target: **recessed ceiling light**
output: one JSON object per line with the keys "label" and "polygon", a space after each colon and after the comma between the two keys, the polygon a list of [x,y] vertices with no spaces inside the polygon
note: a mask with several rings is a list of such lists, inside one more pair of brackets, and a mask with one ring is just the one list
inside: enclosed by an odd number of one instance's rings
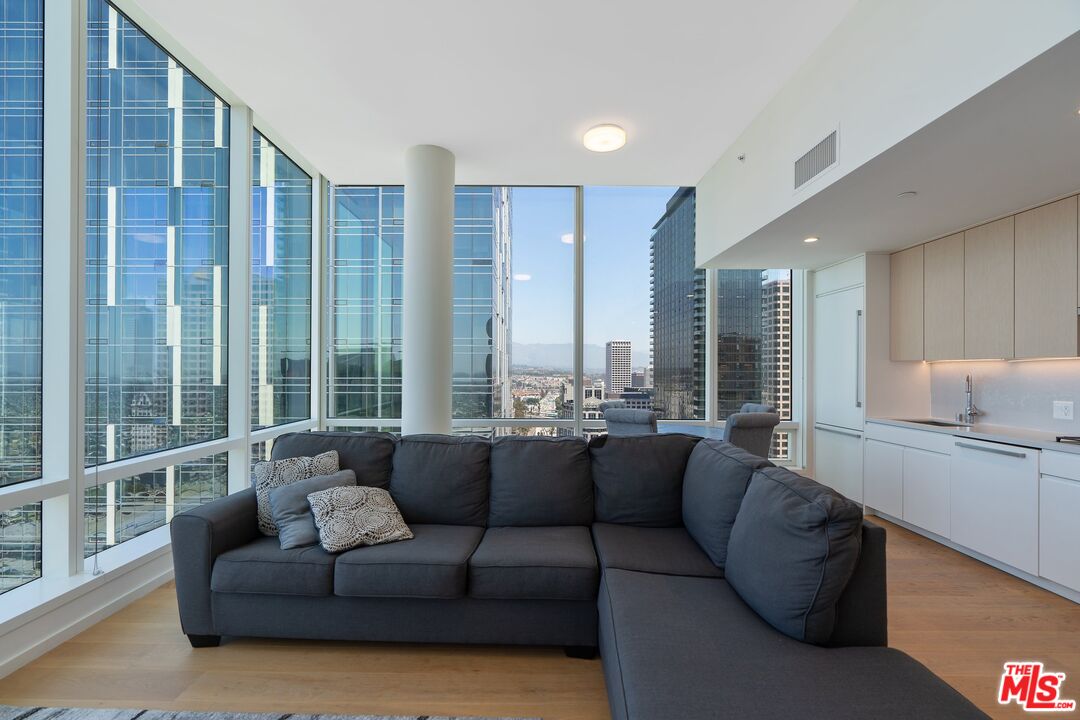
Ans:
{"label": "recessed ceiling light", "polygon": [[626,142],[626,131],[616,124],[602,124],[589,129],[582,138],[585,148],[594,152],[610,152],[622,148]]}
{"label": "recessed ceiling light", "polygon": [[907,191],[903,191],[896,196],[903,199],[909,199],[913,198],[917,196],[917,192],[912,190]]}
{"label": "recessed ceiling light", "polygon": [[522,273],[518,273],[513,275],[513,279],[516,281],[520,281],[522,282],[531,280],[532,278],[531,274]]}
{"label": "recessed ceiling light", "polygon": [[812,236],[804,238],[804,243],[808,243],[809,244],[818,242],[819,238]]}

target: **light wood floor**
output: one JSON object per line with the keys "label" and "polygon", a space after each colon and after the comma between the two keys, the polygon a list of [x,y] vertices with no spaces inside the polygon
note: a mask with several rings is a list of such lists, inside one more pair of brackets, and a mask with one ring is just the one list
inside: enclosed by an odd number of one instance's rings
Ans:
{"label": "light wood floor", "polygon": [[[539,716],[549,720],[601,720],[609,718],[600,662],[568,659],[557,649],[524,649],[233,640],[216,649],[192,650],[180,632],[172,585],[167,585],[0,681],[0,704],[293,712]],[[1020,659],[1043,660],[1051,670],[1068,672],[1064,696],[1080,700],[1080,607],[900,528],[887,525],[891,644],[912,654],[996,718],[1024,717],[1014,705],[1003,712],[994,699],[1003,661]]]}

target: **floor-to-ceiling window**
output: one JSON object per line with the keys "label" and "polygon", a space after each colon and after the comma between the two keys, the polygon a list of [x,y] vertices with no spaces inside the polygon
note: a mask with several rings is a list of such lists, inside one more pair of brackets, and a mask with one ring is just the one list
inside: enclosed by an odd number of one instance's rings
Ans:
{"label": "floor-to-ceiling window", "polygon": [[311,413],[312,226],[312,178],[257,130],[253,134],[252,163],[251,376],[252,428],[260,428],[307,419]]}
{"label": "floor-to-ceiling window", "polygon": [[[227,434],[229,122],[227,105],[106,0],[89,0],[87,37],[86,280],[86,463],[90,466],[223,437]],[[210,456],[186,462],[179,472],[167,468],[87,488],[86,497],[87,553],[163,525],[175,511],[179,475],[186,475],[204,499],[224,495],[228,483],[220,463]]]}
{"label": "floor-to-ceiling window", "polygon": [[[0,202],[0,486],[12,485],[42,476],[42,218],[44,13],[43,0],[10,0],[0,4]],[[23,584],[41,575],[41,506],[37,502],[0,511],[0,593]]]}

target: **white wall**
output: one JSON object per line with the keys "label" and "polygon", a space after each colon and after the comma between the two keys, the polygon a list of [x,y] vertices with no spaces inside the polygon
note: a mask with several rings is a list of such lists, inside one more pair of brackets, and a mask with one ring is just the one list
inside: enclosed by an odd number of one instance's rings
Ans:
{"label": "white wall", "polygon": [[[1071,0],[927,0],[862,0],[697,185],[697,263],[720,268],[715,256],[1076,31],[1080,26],[1080,2]],[[838,164],[793,193],[793,162],[837,127],[839,131]]]}
{"label": "white wall", "polygon": [[[964,405],[964,377],[971,373],[974,385],[974,402],[985,414],[978,418],[980,422],[1080,436],[1080,421],[1075,418],[1080,409],[1080,359],[1013,362],[997,361],[931,363],[931,410],[934,417],[954,418]],[[1052,404],[1054,400],[1074,401],[1074,421],[1052,420]]]}

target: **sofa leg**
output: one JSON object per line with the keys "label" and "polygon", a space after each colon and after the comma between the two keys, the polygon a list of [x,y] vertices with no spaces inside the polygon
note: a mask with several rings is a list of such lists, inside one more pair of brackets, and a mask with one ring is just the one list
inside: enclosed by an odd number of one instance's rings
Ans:
{"label": "sofa leg", "polygon": [[221,639],[221,635],[201,635],[189,634],[187,636],[192,647],[195,648],[199,648],[216,647],[220,645]]}
{"label": "sofa leg", "polygon": [[598,649],[596,646],[564,646],[565,655],[570,658],[591,660],[597,657]]}

